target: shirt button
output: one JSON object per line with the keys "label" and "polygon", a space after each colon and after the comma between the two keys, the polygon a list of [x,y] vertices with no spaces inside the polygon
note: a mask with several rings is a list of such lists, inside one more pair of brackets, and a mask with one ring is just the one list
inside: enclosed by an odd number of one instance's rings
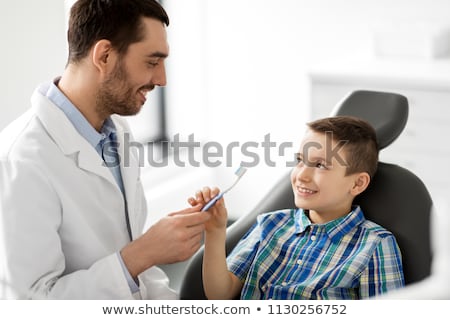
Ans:
{"label": "shirt button", "polygon": [[287,284],[287,282],[282,282],[282,286],[286,286]]}
{"label": "shirt button", "polygon": [[312,235],[311,238],[312,241],[315,241],[316,240],[316,236],[314,235]]}
{"label": "shirt button", "polygon": [[300,260],[297,260],[297,264],[300,265],[303,263],[302,260],[298,259]]}

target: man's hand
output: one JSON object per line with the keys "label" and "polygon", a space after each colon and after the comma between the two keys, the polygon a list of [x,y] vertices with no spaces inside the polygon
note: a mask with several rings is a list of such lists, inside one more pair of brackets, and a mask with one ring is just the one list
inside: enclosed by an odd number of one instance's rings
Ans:
{"label": "man's hand", "polygon": [[173,263],[186,260],[192,256],[200,247],[202,243],[202,235],[205,228],[205,224],[210,218],[209,212],[200,212],[201,204],[189,208],[169,214],[150,227],[142,236],[130,243],[122,249],[121,254],[122,258],[132,277],[136,277],[142,272],[151,267],[156,265]]}

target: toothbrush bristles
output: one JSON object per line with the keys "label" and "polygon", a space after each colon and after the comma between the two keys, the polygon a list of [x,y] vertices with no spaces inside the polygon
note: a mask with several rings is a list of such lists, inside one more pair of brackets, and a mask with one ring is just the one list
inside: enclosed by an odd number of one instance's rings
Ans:
{"label": "toothbrush bristles", "polygon": [[236,170],[235,174],[237,177],[233,184],[223,191],[218,195],[209,201],[202,209],[202,211],[206,211],[216,203],[216,201],[217,201],[224,196],[224,194],[231,190],[237,183],[241,178],[243,176],[247,169],[241,166]]}
{"label": "toothbrush bristles", "polygon": [[247,169],[244,167],[240,166],[235,172],[235,175],[239,176],[237,177],[242,177],[244,173],[245,173]]}
{"label": "toothbrush bristles", "polygon": [[237,179],[235,181],[230,187],[223,191],[223,193],[226,193],[234,187],[244,174],[245,173],[247,169],[244,167],[241,166],[236,170],[235,175],[237,175]]}

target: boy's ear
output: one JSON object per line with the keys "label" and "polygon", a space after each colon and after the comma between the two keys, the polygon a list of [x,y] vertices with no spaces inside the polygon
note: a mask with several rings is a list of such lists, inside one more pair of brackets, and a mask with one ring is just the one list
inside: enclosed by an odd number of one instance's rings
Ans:
{"label": "boy's ear", "polygon": [[370,182],[370,176],[367,172],[363,172],[355,175],[354,183],[350,191],[351,194],[355,197],[364,191],[368,186]]}

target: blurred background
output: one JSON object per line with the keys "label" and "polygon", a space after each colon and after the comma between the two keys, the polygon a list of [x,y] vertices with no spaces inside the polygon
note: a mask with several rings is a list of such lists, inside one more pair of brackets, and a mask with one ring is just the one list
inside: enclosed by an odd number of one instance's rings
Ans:
{"label": "blurred background", "polygon": [[[168,87],[153,93],[140,114],[129,119],[136,137],[146,147],[143,155],[142,180],[146,190],[149,208],[149,224],[165,214],[188,206],[186,199],[202,186],[211,185],[224,189],[235,180],[234,172],[241,162],[253,162],[239,184],[225,197],[232,220],[250,210],[269,190],[287,168],[286,163],[292,159],[307,121],[329,114],[335,104],[349,92],[356,89],[372,89],[398,92],[406,95],[410,103],[410,117],[407,127],[399,139],[381,154],[381,159],[403,165],[417,174],[426,184],[433,196],[449,202],[450,148],[447,140],[450,114],[450,0],[276,0],[163,0],[163,4],[172,20],[167,30],[171,52],[167,62]],[[29,99],[36,86],[61,74],[67,61],[66,30],[66,16],[73,1],[47,0],[0,0],[0,32],[2,43],[0,54],[0,130],[30,107]],[[156,142],[188,141],[189,137],[200,144],[191,150],[162,150]],[[222,155],[210,156],[221,147]]]}

